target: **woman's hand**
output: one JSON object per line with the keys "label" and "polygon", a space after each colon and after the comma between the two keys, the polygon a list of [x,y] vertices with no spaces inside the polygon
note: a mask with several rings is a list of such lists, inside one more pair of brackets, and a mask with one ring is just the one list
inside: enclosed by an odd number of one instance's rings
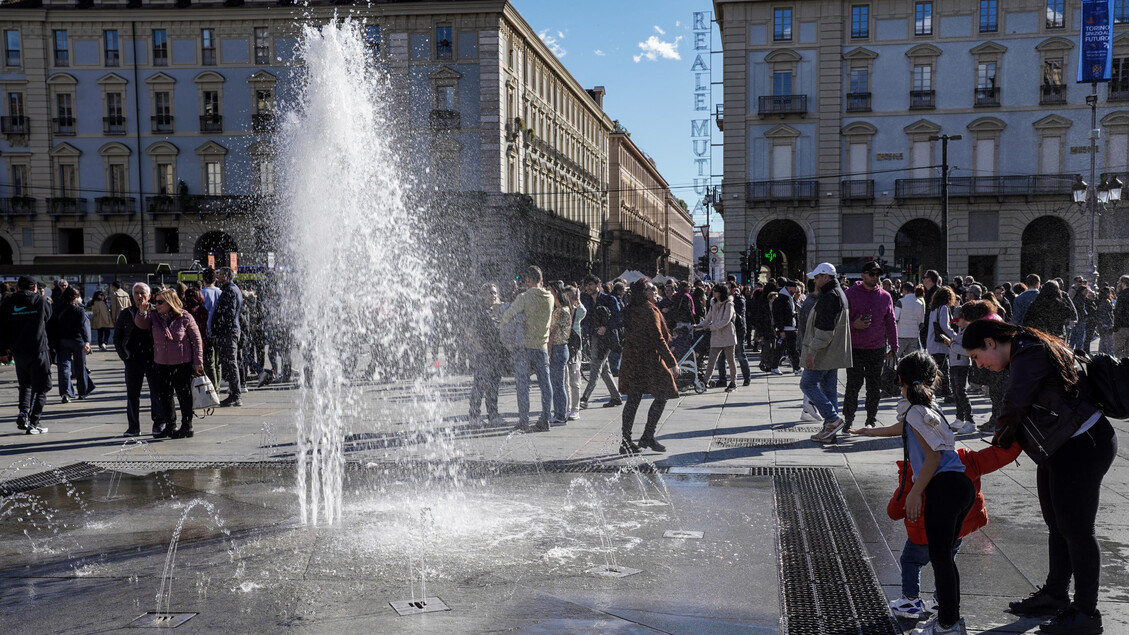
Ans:
{"label": "woman's hand", "polygon": [[85,343],[84,345],[84,349],[83,350],[84,354],[89,355],[91,352],[91,348],[89,343]]}
{"label": "woman's hand", "polygon": [[679,370],[677,367],[673,367],[668,370],[676,382],[679,376]]}
{"label": "woman's hand", "polygon": [[922,495],[912,490],[906,496],[904,508],[907,520],[911,522],[917,522],[921,514],[922,504]]}
{"label": "woman's hand", "polygon": [[200,376],[204,375],[204,368],[202,364],[194,364],[193,369],[196,376]]}

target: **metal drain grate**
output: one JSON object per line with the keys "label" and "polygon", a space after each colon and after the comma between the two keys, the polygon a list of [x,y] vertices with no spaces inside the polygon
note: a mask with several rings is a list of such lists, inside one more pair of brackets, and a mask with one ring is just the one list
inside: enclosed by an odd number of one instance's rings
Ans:
{"label": "metal drain grate", "polygon": [[714,437],[713,444],[718,447],[729,448],[766,447],[785,447],[794,445],[804,442],[798,439],[780,439],[768,437]]}
{"label": "metal drain grate", "polygon": [[857,634],[866,635],[897,635],[900,631],[888,610],[886,601],[831,470],[823,467],[790,474],[774,473],[775,500],[779,524],[778,532],[780,565],[782,614],[786,633],[790,635]]}
{"label": "metal drain grate", "polygon": [[90,463],[80,462],[59,468],[53,468],[31,475],[0,482],[0,496],[5,496],[17,493],[27,492],[38,488],[59,485],[65,481],[72,482],[90,477],[104,469]]}

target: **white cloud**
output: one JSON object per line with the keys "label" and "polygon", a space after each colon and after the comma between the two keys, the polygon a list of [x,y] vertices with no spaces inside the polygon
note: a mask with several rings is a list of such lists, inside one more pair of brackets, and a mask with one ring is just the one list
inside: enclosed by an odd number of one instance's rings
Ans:
{"label": "white cloud", "polygon": [[633,56],[633,60],[638,63],[645,59],[648,61],[656,61],[660,59],[681,60],[678,48],[682,36],[676,37],[673,42],[661,40],[657,35],[652,35],[644,42],[637,43],[642,53]]}
{"label": "white cloud", "polygon": [[654,29],[659,35],[665,35],[666,33],[662,28],[655,24]]}
{"label": "white cloud", "polygon": [[681,25],[680,21],[678,20],[676,20],[675,25],[675,27],[680,27]]}
{"label": "white cloud", "polygon": [[600,56],[606,56],[606,53],[601,50],[597,49],[593,51],[595,55]]}
{"label": "white cloud", "polygon": [[559,30],[556,36],[550,34],[548,28],[538,33],[539,37],[556,57],[562,58],[567,54],[567,50],[562,47],[559,41],[566,36]]}

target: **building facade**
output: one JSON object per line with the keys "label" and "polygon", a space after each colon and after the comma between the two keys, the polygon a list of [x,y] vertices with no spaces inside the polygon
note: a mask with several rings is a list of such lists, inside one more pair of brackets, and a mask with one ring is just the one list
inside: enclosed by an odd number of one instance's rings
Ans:
{"label": "building facade", "polygon": [[671,193],[668,184],[656,167],[653,160],[634,143],[622,127],[609,137],[609,214],[605,233],[609,276],[614,276],[628,270],[635,270],[651,276],[660,273],[667,276],[672,269],[683,273],[681,277],[686,277],[692,265],[692,248],[691,243],[692,221],[688,211],[684,210]]}
{"label": "building facade", "polygon": [[[918,280],[925,269],[942,269],[942,234],[947,237],[948,273],[994,282],[1019,279],[1029,272],[1052,277],[1086,273],[1090,267],[1091,214],[1072,200],[1072,188],[1080,175],[1090,182],[1090,84],[1076,84],[1079,0],[962,0],[951,2],[797,0],[792,2],[714,0],[724,51],[724,172],[720,207],[725,219],[726,242],[781,254],[774,263],[759,263],[767,274],[798,275],[815,263],[829,261],[856,272],[867,258],[885,258],[894,272]],[[1116,2],[1114,81],[1097,89],[1096,112],[1101,131],[1096,154],[1097,179],[1129,172],[1129,9]],[[1106,281],[1129,270],[1129,215],[1110,205],[1095,223],[1096,266]],[[942,168],[946,146],[950,178],[948,212],[942,215]],[[741,270],[737,249],[731,249],[725,262],[729,271]]]}
{"label": "building facade", "polygon": [[[242,262],[259,262],[274,247],[269,210],[275,205],[272,156],[275,106],[292,96],[300,69],[295,53],[302,22],[330,21],[344,9],[328,1],[297,7],[274,2],[74,2],[28,0],[0,6],[0,25],[6,46],[0,77],[5,102],[0,137],[0,264],[30,264],[36,255],[122,253],[131,261],[165,262],[179,269],[236,251]],[[397,128],[409,165],[429,192],[424,203],[444,212],[438,228],[463,248],[457,269],[487,278],[504,276],[528,263],[542,264],[551,275],[573,278],[602,267],[601,242],[608,211],[608,140],[613,124],[602,108],[603,88],[583,89],[506,0],[474,0],[467,2],[381,2],[346,9],[362,26],[375,63],[387,71],[391,89],[388,107],[404,116]]]}

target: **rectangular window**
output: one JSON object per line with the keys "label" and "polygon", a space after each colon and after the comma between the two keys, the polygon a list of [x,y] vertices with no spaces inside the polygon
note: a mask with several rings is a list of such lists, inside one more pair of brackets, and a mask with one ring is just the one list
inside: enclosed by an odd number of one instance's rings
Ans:
{"label": "rectangular window", "polygon": [[112,134],[122,134],[126,132],[125,127],[123,104],[123,97],[122,93],[108,93],[105,95],[106,105],[106,114],[104,118],[104,132]]}
{"label": "rectangular window", "polygon": [[69,164],[60,164],[58,167],[59,186],[58,192],[59,196],[65,198],[75,198],[77,195],[77,174],[76,165],[67,163]]}
{"label": "rectangular window", "polygon": [[22,117],[24,116],[24,106],[23,93],[17,92],[10,92],[8,95],[8,115],[13,118]]}
{"label": "rectangular window", "polygon": [[452,59],[453,54],[452,27],[448,26],[440,26],[436,28],[436,49],[437,59],[444,60]]}
{"label": "rectangular window", "polygon": [[1129,0],[1114,0],[1114,22],[1118,24],[1122,23],[1129,22]]}
{"label": "rectangular window", "polygon": [[920,36],[927,35],[931,35],[933,31],[932,12],[932,2],[918,2],[915,6],[915,35]]}
{"label": "rectangular window", "polygon": [[28,166],[24,165],[12,165],[11,170],[11,196],[28,196],[29,178],[29,173]]}
{"label": "rectangular window", "polygon": [[69,66],[69,50],[68,33],[64,30],[54,30],[54,65],[57,67],[65,67]]}
{"label": "rectangular window", "polygon": [[773,37],[774,41],[790,41],[792,38],[792,8],[778,8],[774,10],[774,33]]}
{"label": "rectangular window", "polygon": [[203,111],[204,115],[208,116],[219,115],[219,108],[218,91],[203,91]]}
{"label": "rectangular window", "polygon": [[176,190],[176,184],[174,178],[174,166],[170,163],[157,163],[157,179],[158,193],[162,195],[173,195]]}
{"label": "rectangular window", "polygon": [[849,81],[850,93],[856,94],[869,93],[868,69],[851,69],[849,77]]}
{"label": "rectangular window", "polygon": [[919,65],[913,67],[913,86],[912,90],[917,91],[932,91],[932,65]]}
{"label": "rectangular window", "polygon": [[105,59],[105,66],[110,67],[115,67],[120,66],[120,59],[118,35],[118,30],[106,30],[104,33]]}
{"label": "rectangular window", "polygon": [[1108,87],[1109,93],[1109,99],[1129,99],[1129,58],[1113,58],[1112,65],[1111,80]]}
{"label": "rectangular window", "polygon": [[65,135],[71,135],[75,134],[75,124],[73,108],[73,99],[71,93],[58,93],[56,96],[56,111],[55,130],[56,134]]}
{"label": "rectangular window", "polygon": [[210,161],[205,163],[205,195],[218,196],[223,194],[223,180],[222,163],[215,161]]}
{"label": "rectangular window", "polygon": [[255,109],[255,114],[269,115],[273,113],[273,92],[269,90],[256,90]]}
{"label": "rectangular window", "polygon": [[153,30],[153,51],[152,53],[154,66],[168,66],[168,48],[167,31],[163,29]]}
{"label": "rectangular window", "polygon": [[125,165],[121,164],[111,164],[109,167],[109,180],[108,187],[110,196],[120,197],[127,195],[126,180],[126,172]]}
{"label": "rectangular window", "polygon": [[865,38],[869,37],[869,9],[868,5],[851,6],[851,38]]}
{"label": "rectangular window", "polygon": [[1058,86],[1064,84],[1063,69],[1063,59],[1049,59],[1044,61],[1043,68],[1043,86]]}
{"label": "rectangular window", "polygon": [[216,65],[216,51],[214,29],[202,29],[201,34],[201,61],[202,65]]}
{"label": "rectangular window", "polygon": [[274,194],[273,163],[267,159],[258,159],[254,166],[254,172],[256,193],[262,196],[270,196]]}
{"label": "rectangular window", "polygon": [[438,86],[436,90],[436,108],[440,110],[446,110],[451,111],[455,110],[455,86],[445,85],[447,86]]}
{"label": "rectangular window", "polygon": [[21,66],[21,58],[20,35],[18,30],[5,30],[5,65],[10,66]]}
{"label": "rectangular window", "polygon": [[979,27],[979,32],[996,32],[998,29],[997,13],[998,9],[997,4],[997,0],[980,0]]}
{"label": "rectangular window", "polygon": [[370,24],[365,26],[365,43],[368,48],[375,52],[380,50],[381,35],[380,34],[380,25]]}
{"label": "rectangular window", "polygon": [[1064,19],[1064,4],[1065,0],[1047,0],[1046,5],[1046,9],[1045,24],[1047,29],[1057,29],[1064,28],[1065,24]]}
{"label": "rectangular window", "polygon": [[255,63],[258,65],[270,65],[270,39],[267,27],[256,27],[254,30],[255,54]]}
{"label": "rectangular window", "polygon": [[790,71],[784,71],[773,73],[773,96],[792,95],[792,82],[793,76]]}
{"label": "rectangular window", "polygon": [[977,83],[976,87],[979,89],[994,89],[996,86],[996,77],[997,65],[993,62],[978,63],[977,72]]}
{"label": "rectangular window", "polygon": [[168,133],[173,131],[173,118],[171,112],[171,94],[166,91],[154,92],[154,103],[153,132],[162,133]]}

